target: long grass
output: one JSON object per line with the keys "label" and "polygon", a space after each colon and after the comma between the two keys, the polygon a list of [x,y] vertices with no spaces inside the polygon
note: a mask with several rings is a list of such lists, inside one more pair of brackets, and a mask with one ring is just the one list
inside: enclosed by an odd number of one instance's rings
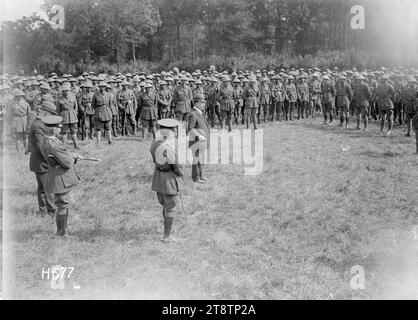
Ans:
{"label": "long grass", "polygon": [[[150,189],[153,169],[149,154],[150,141],[117,138],[114,145],[97,147],[93,142],[83,144],[81,154],[103,159],[100,163],[83,162],[78,165],[82,181],[74,191],[69,223],[70,236],[63,240],[54,236],[55,226],[53,220],[35,216],[36,203],[35,176],[28,171],[28,157],[7,152],[14,165],[8,166],[13,177],[6,188],[11,197],[9,214],[14,235],[12,243],[16,272],[7,276],[13,279],[13,297],[19,299],[103,299],[381,299],[418,298],[418,240],[414,238],[413,228],[418,224],[418,158],[414,153],[415,138],[404,138],[399,126],[390,138],[380,136],[377,126],[373,125],[368,133],[351,130],[344,132],[336,126],[324,126],[317,119],[264,125],[264,170],[260,176],[244,176],[239,165],[207,166],[206,171],[210,182],[206,185],[191,185],[190,167],[185,168],[186,176],[183,182],[183,199],[189,218],[187,222],[181,214],[174,222],[174,234],[183,240],[169,245],[159,242],[162,232],[162,214],[155,195]],[[62,290],[52,290],[49,281],[41,278],[42,268],[58,265],[76,268]],[[350,284],[352,278],[351,267],[359,265],[365,270],[365,289],[353,289]]]}

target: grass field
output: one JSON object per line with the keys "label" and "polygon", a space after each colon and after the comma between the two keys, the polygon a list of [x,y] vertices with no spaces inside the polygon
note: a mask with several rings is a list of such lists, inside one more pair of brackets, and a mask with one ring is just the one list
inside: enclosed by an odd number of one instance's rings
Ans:
{"label": "grass field", "polygon": [[[418,299],[418,158],[415,154],[415,138],[406,138],[398,126],[391,137],[382,137],[373,123],[368,133],[352,130],[344,132],[334,124],[323,126],[320,119],[264,125],[264,170],[260,176],[244,176],[239,165],[215,165],[206,167],[207,177],[210,181],[207,185],[192,185],[190,177],[191,166],[185,168],[186,176],[183,182],[183,199],[189,218],[187,223],[182,215],[174,223],[174,235],[184,240],[166,245],[159,241],[162,234],[162,216],[155,194],[150,190],[153,168],[149,154],[150,141],[142,142],[133,138],[118,138],[113,146],[104,145],[99,148],[93,143],[82,145],[81,155],[102,158],[100,163],[82,162],[78,166],[82,181],[72,194],[74,202],[69,219],[70,236],[65,239],[54,237],[55,223],[49,218],[36,217],[36,178],[28,169],[28,156],[17,157],[11,151],[9,157],[13,165],[7,168],[8,183],[10,226],[13,231],[11,247],[15,257],[12,262],[16,270],[15,275],[7,275],[12,286],[11,299],[90,299],[94,298],[125,299],[396,299],[404,298]],[[63,290],[52,290],[49,281],[41,278],[42,270],[57,264],[75,268]],[[349,285],[352,279],[351,268],[358,265],[365,269],[365,289],[354,289]]]}

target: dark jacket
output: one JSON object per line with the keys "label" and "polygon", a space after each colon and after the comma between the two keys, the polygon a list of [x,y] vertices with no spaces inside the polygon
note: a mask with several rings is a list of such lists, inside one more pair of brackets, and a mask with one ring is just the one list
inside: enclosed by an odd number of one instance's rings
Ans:
{"label": "dark jacket", "polygon": [[[177,195],[180,191],[178,178],[183,176],[182,168],[177,162],[175,149],[169,144],[165,141],[161,140],[157,140],[151,144],[150,152],[152,157],[155,165],[155,169],[153,177],[152,186],[152,190],[162,194],[173,195]],[[156,160],[162,157],[167,160],[164,164]]]}
{"label": "dark jacket", "polygon": [[40,173],[48,173],[48,164],[46,160],[43,156],[41,150],[43,144],[44,138],[44,125],[40,118],[36,118],[32,123],[30,129],[28,138],[30,155],[29,162],[29,168],[31,172]]}
{"label": "dark jacket", "polygon": [[49,167],[46,190],[47,192],[56,194],[65,193],[71,190],[71,187],[75,185],[80,179],[77,173],[75,166],[76,161],[74,155],[68,152],[64,146],[58,138],[49,136],[45,136],[41,149],[44,157],[48,161]]}
{"label": "dark jacket", "polygon": [[[195,129],[209,141],[210,135],[210,127],[207,120],[205,115],[202,111],[202,113],[193,108],[191,112],[190,113],[188,121],[188,132],[189,132],[194,129]],[[189,141],[189,147],[191,147],[197,141]]]}

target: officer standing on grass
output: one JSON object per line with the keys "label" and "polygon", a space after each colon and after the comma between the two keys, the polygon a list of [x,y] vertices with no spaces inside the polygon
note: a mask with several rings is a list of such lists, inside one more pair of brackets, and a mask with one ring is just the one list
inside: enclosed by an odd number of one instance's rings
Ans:
{"label": "officer standing on grass", "polygon": [[155,167],[152,185],[152,190],[156,191],[158,200],[164,209],[162,210],[164,225],[164,233],[161,241],[165,243],[175,241],[171,236],[171,231],[174,219],[178,211],[178,201],[180,189],[180,183],[179,178],[183,176],[181,165],[177,161],[177,156],[175,147],[176,143],[176,134],[175,129],[178,128],[178,121],[174,119],[162,119],[157,122],[159,126],[159,136],[151,145],[150,151]]}
{"label": "officer standing on grass", "polygon": [[43,156],[41,150],[45,136],[45,125],[42,121],[42,118],[51,115],[57,115],[56,111],[56,107],[52,102],[44,101],[41,105],[37,112],[36,119],[33,121],[29,131],[29,149],[30,153],[29,166],[30,171],[35,173],[38,187],[37,188],[37,193],[39,209],[39,214],[43,216],[47,213],[53,217],[55,213],[54,194],[46,192],[46,187],[48,175],[48,162]]}
{"label": "officer standing on grass", "polygon": [[48,161],[49,169],[46,186],[46,193],[51,193],[55,195],[56,217],[56,222],[57,230],[56,235],[60,236],[64,236],[66,232],[70,200],[70,192],[80,179],[75,168],[75,164],[77,161],[77,156],[69,152],[63,144],[57,137],[61,129],[63,118],[59,116],[51,116],[43,117],[42,121],[45,125],[45,135],[41,150],[43,157]]}

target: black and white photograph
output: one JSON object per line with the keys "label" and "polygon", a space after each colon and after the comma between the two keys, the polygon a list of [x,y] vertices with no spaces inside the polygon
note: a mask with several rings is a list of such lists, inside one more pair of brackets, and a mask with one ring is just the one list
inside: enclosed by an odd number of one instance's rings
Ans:
{"label": "black and white photograph", "polygon": [[265,311],[256,301],[321,300],[418,300],[418,0],[0,0],[0,25],[1,241],[0,300],[134,300],[159,301],[149,319],[254,317]]}

